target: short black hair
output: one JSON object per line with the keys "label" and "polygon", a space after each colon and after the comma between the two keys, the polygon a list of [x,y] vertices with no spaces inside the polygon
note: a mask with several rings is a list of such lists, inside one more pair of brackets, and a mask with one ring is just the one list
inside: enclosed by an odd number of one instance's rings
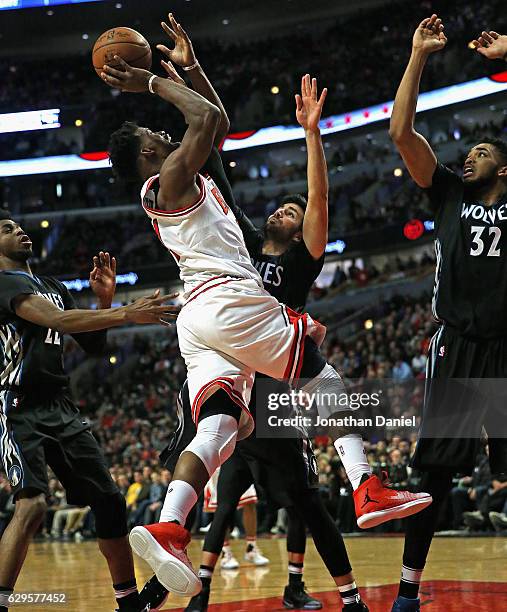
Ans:
{"label": "short black hair", "polygon": [[485,144],[489,144],[495,147],[500,154],[502,159],[502,163],[507,164],[507,142],[502,139],[498,138],[487,138],[481,141],[481,142]]}
{"label": "short black hair", "polygon": [[141,147],[140,137],[137,132],[138,128],[137,124],[133,122],[125,121],[121,127],[110,135],[108,150],[110,159],[114,174],[118,179],[126,183],[137,183],[141,181],[137,164],[138,159]]}
{"label": "short black hair", "polygon": [[280,206],[291,203],[297,204],[299,206],[303,209],[303,212],[306,212],[307,204],[307,200],[303,195],[299,194],[290,194],[283,197],[280,203]]}

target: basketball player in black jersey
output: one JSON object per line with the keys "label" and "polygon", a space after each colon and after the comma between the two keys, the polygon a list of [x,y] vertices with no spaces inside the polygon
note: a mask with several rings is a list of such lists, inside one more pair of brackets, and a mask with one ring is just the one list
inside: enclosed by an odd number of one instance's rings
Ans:
{"label": "basketball player in black jersey", "polygon": [[[421,23],[414,34],[411,58],[397,93],[391,121],[390,133],[414,181],[427,191],[435,214],[435,241],[437,265],[432,311],[441,326],[430,343],[422,427],[412,464],[424,472],[422,487],[433,496],[433,504],[418,515],[408,518],[399,595],[392,608],[393,612],[415,612],[420,610],[418,589],[441,506],[451,487],[453,472],[472,472],[479,446],[482,425],[489,435],[489,457],[493,478],[504,480],[507,469],[507,438],[499,429],[506,424],[505,401],[494,385],[484,390],[476,379],[505,379],[507,372],[507,143],[494,139],[484,139],[470,150],[464,162],[463,173],[461,177],[440,163],[425,138],[415,131],[414,122],[420,79],[429,54],[443,49],[447,42],[442,21],[435,15]],[[491,59],[507,58],[507,36],[484,32],[473,44],[478,52]]]}
{"label": "basketball player in black jersey", "polygon": [[32,273],[28,261],[32,254],[32,242],[17,223],[2,212],[0,224],[0,466],[9,479],[15,498],[15,513],[0,541],[0,612],[5,612],[26,556],[29,544],[44,517],[48,487],[47,465],[51,468],[66,490],[69,503],[91,507],[94,513],[99,547],[108,563],[120,611],[135,612],[149,609],[142,605],[137,591],[131,550],[126,537],[127,531],[125,501],[112,479],[100,449],[87,423],[81,416],[69,393],[69,378],[63,370],[63,334],[70,333],[87,353],[102,354],[106,348],[106,328],[129,323],[156,323],[173,317],[174,307],[162,305],[170,296],[142,298],[127,307],[111,308],[115,287],[116,260],[103,252],[93,259],[94,266],[90,276],[90,285],[98,300],[98,310],[77,309],[71,294],[61,282],[51,277],[39,277]]}

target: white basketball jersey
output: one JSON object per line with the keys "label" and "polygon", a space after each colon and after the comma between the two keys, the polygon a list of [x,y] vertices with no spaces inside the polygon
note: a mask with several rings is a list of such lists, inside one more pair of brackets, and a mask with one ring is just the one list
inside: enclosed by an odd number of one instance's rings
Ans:
{"label": "white basketball jersey", "polygon": [[262,281],[257,271],[251,262],[241,231],[235,217],[212,179],[199,174],[200,195],[196,202],[178,209],[167,211],[157,208],[157,196],[159,188],[159,175],[155,175],[146,181],[141,191],[141,199],[144,210],[150,218],[156,234],[164,245],[172,254],[180,269],[180,277],[183,282],[186,296],[199,285],[219,276],[229,276],[256,280],[262,288]]}

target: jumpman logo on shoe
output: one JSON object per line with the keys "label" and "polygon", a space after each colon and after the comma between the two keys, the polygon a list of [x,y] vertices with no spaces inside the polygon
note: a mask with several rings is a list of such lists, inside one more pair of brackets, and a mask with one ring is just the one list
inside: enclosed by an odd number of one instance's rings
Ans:
{"label": "jumpman logo on shoe", "polygon": [[368,487],[365,492],[364,501],[361,507],[362,508],[363,508],[369,503],[380,503],[379,500],[375,500],[370,497],[368,491]]}

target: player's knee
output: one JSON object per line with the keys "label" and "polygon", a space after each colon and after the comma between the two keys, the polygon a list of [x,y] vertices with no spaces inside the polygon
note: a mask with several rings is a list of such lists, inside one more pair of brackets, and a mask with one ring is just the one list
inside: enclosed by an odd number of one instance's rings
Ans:
{"label": "player's knee", "polygon": [[225,414],[215,414],[202,419],[199,422],[196,435],[192,441],[185,450],[193,453],[201,460],[210,475],[232,455],[235,447],[238,430],[238,422],[235,418]]}
{"label": "player's knee", "polygon": [[126,502],[122,494],[118,492],[113,494],[99,497],[90,504],[92,510],[95,516],[95,526],[97,537],[101,539],[112,539],[126,536],[128,531],[127,526]]}
{"label": "player's knee", "polygon": [[16,503],[15,510],[15,516],[18,521],[21,521],[27,530],[32,530],[37,528],[43,519],[47,510],[47,506],[44,495],[40,494],[33,497],[19,499]]}

